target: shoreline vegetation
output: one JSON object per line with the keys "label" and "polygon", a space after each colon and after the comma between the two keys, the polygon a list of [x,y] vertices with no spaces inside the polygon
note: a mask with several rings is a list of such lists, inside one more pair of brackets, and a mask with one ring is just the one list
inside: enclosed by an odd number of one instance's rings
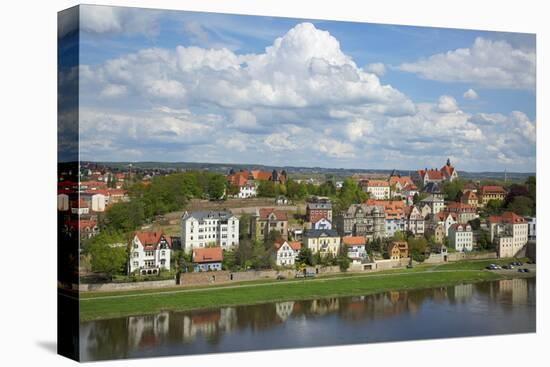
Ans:
{"label": "shoreline vegetation", "polygon": [[522,274],[512,270],[500,272],[483,270],[490,263],[503,264],[509,261],[501,260],[484,260],[482,261],[462,261],[438,265],[419,265],[412,269],[397,269],[372,273],[346,273],[304,280],[300,279],[292,279],[281,281],[271,280],[252,282],[233,283],[215,286],[185,288],[175,287],[137,291],[115,292],[93,292],[80,294],[80,322],[131,316],[152,314],[164,311],[184,311],[266,303],[349,296],[368,295],[390,291],[399,291],[450,286],[461,284],[500,280],[521,277],[536,277],[535,273]]}

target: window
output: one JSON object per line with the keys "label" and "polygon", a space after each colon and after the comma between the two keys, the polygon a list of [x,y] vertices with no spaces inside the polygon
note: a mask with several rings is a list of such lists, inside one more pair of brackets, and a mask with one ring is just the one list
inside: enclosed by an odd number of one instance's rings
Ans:
{"label": "window", "polygon": [[134,261],[133,263],[133,267],[138,267],[139,266],[139,262],[138,261]]}
{"label": "window", "polygon": [[[161,256],[165,256],[165,250],[164,250],[162,251],[161,252]],[[162,261],[164,261],[163,259]]]}
{"label": "window", "polygon": [[133,255],[135,258],[139,257],[139,253],[138,252],[134,252]]}

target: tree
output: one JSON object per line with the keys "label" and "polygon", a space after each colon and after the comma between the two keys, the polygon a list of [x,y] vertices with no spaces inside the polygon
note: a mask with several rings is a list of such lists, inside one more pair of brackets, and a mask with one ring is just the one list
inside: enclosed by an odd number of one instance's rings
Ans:
{"label": "tree", "polygon": [[490,240],[490,235],[488,231],[486,230],[480,230],[479,232],[478,245],[479,249],[482,250],[492,250],[494,249],[494,245]]}
{"label": "tree", "polygon": [[350,259],[346,256],[339,256],[337,259],[337,263],[340,269],[340,271],[345,272],[350,266]]}
{"label": "tree", "polygon": [[223,255],[222,268],[225,270],[233,271],[237,270],[238,264],[237,266],[237,261],[235,252],[233,251],[223,250]]}
{"label": "tree", "polygon": [[507,209],[519,215],[526,216],[531,216],[533,213],[534,203],[532,199],[528,197],[524,196],[517,196],[512,199],[512,201],[507,205]]}
{"label": "tree", "polygon": [[107,273],[111,278],[115,274],[124,273],[128,256],[126,247],[115,247],[102,243],[98,243],[90,246],[91,262],[92,270],[95,272]]}
{"label": "tree", "polygon": [[277,193],[274,182],[270,181],[260,181],[259,185],[258,186],[258,196],[265,197],[274,197],[278,194]]}
{"label": "tree", "polygon": [[266,247],[269,248],[275,243],[277,243],[281,241],[282,240],[282,236],[280,231],[278,230],[271,230],[268,235],[268,239],[266,242]]}
{"label": "tree", "polygon": [[221,199],[224,195],[225,193],[226,181],[223,175],[214,175],[210,177],[208,184],[208,195],[210,199]]}
{"label": "tree", "polygon": [[413,258],[413,260],[420,262],[424,261],[428,243],[426,239],[424,238],[416,238],[412,237],[408,239],[409,256]]}
{"label": "tree", "polygon": [[442,190],[444,194],[446,199],[450,201],[456,201],[458,197],[458,194],[463,190],[464,186],[464,181],[463,181],[459,179],[456,179],[450,182],[449,181],[445,182],[442,186]]}
{"label": "tree", "polygon": [[248,238],[250,233],[249,232],[249,228],[251,219],[251,215],[246,213],[245,213],[240,216],[239,221],[239,235],[240,239]]}
{"label": "tree", "polygon": [[398,230],[394,232],[393,239],[395,241],[403,241],[407,239],[407,237],[404,232]]}
{"label": "tree", "polygon": [[485,209],[486,214],[491,215],[499,214],[504,204],[505,203],[501,200],[492,199],[487,202]]}
{"label": "tree", "polygon": [[297,258],[296,257],[296,262],[301,264],[310,265],[310,266],[314,265],[313,256],[311,249],[304,247],[299,251]]}

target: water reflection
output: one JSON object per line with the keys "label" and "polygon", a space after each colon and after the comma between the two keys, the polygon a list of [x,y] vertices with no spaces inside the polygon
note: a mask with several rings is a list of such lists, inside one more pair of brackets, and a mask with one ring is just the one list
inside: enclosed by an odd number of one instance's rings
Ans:
{"label": "water reflection", "polygon": [[296,301],[185,312],[163,312],[156,315],[138,316],[81,323],[82,357],[87,360],[179,354],[186,354],[356,343],[440,337],[448,337],[525,332],[535,332],[535,279],[516,279],[413,291],[391,292],[367,296],[332,298],[302,301]]}

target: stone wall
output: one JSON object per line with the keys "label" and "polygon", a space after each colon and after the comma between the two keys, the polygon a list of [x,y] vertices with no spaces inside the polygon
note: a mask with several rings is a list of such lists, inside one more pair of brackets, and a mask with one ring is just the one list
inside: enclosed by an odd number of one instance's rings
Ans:
{"label": "stone wall", "polygon": [[[193,286],[213,284],[224,284],[234,282],[252,281],[266,279],[275,279],[279,276],[282,276],[286,278],[294,278],[298,272],[293,269],[288,270],[271,270],[249,271],[240,272],[218,271],[209,272],[183,273],[180,276],[179,285],[184,287]],[[305,271],[316,274],[324,274],[339,273],[341,269],[337,266],[321,267],[307,267]]]}
{"label": "stone wall", "polygon": [[77,289],[81,292],[121,291],[134,290],[140,290],[161,288],[177,286],[175,279],[168,279],[170,280],[150,281],[137,282],[123,283],[110,283],[88,284],[84,284],[74,285],[73,289]]}

